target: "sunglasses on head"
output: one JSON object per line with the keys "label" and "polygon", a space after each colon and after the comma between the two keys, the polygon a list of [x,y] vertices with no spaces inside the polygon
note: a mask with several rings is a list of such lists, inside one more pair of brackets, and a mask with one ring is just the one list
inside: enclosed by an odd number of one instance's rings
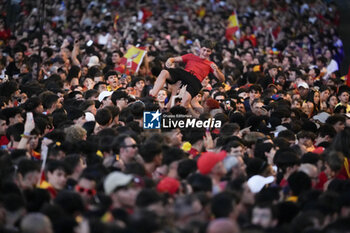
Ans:
{"label": "sunglasses on head", "polygon": [[78,185],[76,185],[75,190],[80,193],[85,193],[91,196],[94,196],[96,194],[96,190],[94,189],[87,189],[82,187]]}

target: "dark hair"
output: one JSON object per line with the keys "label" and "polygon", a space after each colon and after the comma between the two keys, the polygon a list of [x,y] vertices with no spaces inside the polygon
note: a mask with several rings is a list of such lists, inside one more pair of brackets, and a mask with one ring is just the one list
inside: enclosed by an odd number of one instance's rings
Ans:
{"label": "dark hair", "polygon": [[216,218],[228,218],[234,209],[235,201],[234,197],[233,199],[233,194],[228,192],[229,191],[225,191],[215,195],[212,199],[211,204],[211,209],[212,213],[215,217]]}
{"label": "dark hair", "polygon": [[96,114],[95,119],[97,123],[103,126],[105,126],[110,123],[112,119],[112,115],[110,111],[108,109],[104,108],[103,109],[99,109]]}
{"label": "dark hair", "polygon": [[119,90],[115,91],[112,93],[111,100],[114,105],[116,105],[116,101],[121,99],[123,98],[128,99],[128,94],[124,91]]}
{"label": "dark hair", "polygon": [[140,191],[141,192],[137,195],[136,202],[136,206],[140,208],[143,208],[148,207],[148,206],[162,201],[162,199],[158,192],[156,190],[148,188],[149,189],[144,189]]}
{"label": "dark hair", "polygon": [[267,159],[265,153],[266,152],[270,152],[273,147],[274,149],[274,145],[271,143],[256,143],[254,153],[254,157],[259,158],[265,161],[267,161]]}
{"label": "dark hair", "polygon": [[305,192],[311,189],[311,180],[309,176],[303,172],[302,171],[298,171],[291,174],[288,179],[288,183],[293,195],[298,196],[304,192]]}
{"label": "dark hair", "polygon": [[156,142],[149,142],[141,146],[139,152],[142,157],[146,163],[148,163],[152,162],[155,157],[156,156],[162,152],[162,148],[160,143]]}
{"label": "dark hair", "polygon": [[199,173],[195,173],[191,175],[190,175],[187,180],[188,182],[191,186],[193,190],[193,192],[200,192],[202,191],[207,192],[211,192],[212,190],[212,181],[210,177]]}
{"label": "dark hair", "polygon": [[197,165],[196,161],[195,161],[191,159],[184,159],[179,162],[177,169],[178,176],[182,179],[186,179],[190,174],[195,173],[197,169]]}
{"label": "dark hair", "polygon": [[37,161],[25,159],[24,159],[20,161],[18,165],[18,173],[20,173],[23,177],[28,173],[35,171],[41,172],[40,171],[40,167]]}
{"label": "dark hair", "polygon": [[53,173],[56,170],[61,170],[65,172],[66,174],[67,172],[67,168],[66,164],[62,161],[56,160],[52,160],[48,161],[48,162],[46,166],[46,171],[49,172]]}
{"label": "dark hair", "polygon": [[212,50],[213,48],[214,50],[215,44],[213,41],[209,40],[204,40],[202,43],[201,47],[204,47]]}

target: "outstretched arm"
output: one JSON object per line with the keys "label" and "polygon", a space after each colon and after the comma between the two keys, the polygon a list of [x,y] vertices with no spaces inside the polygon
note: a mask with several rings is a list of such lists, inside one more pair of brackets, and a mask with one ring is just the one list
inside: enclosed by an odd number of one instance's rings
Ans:
{"label": "outstretched arm", "polygon": [[223,82],[225,81],[225,77],[224,75],[220,70],[215,63],[213,63],[210,65],[214,72],[213,73],[215,77],[219,79],[219,81]]}
{"label": "outstretched arm", "polygon": [[179,63],[183,61],[182,57],[180,56],[176,57],[174,57],[168,58],[165,64],[165,65],[167,68],[171,68],[172,67],[174,63]]}

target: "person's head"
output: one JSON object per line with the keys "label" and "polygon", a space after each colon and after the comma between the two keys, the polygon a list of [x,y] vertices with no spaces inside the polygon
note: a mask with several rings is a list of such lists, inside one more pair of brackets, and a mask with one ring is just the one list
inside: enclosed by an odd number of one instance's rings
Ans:
{"label": "person's head", "polygon": [[165,89],[161,89],[158,93],[157,97],[157,101],[161,103],[164,103],[168,95],[167,91]]}
{"label": "person's head", "polygon": [[277,66],[273,65],[269,66],[268,72],[271,77],[274,78],[275,78],[278,72],[278,70]]}
{"label": "person's head", "polygon": [[123,57],[123,53],[119,50],[116,50],[112,52],[112,58],[111,56],[112,61],[115,65],[119,64],[122,57]]}
{"label": "person's head", "polygon": [[235,199],[233,194],[229,192],[222,192],[218,194],[217,194],[212,198],[211,205],[211,211],[215,218],[231,218],[237,201]]}
{"label": "person's head", "polygon": [[113,89],[116,89],[117,88],[119,83],[118,82],[118,76],[119,76],[117,72],[115,71],[108,71],[105,75],[105,80],[109,86],[110,85]]}
{"label": "person's head", "polygon": [[61,190],[65,187],[67,179],[67,169],[65,164],[63,161],[53,160],[51,161],[49,161],[46,166],[46,174],[48,183],[52,185],[53,188],[57,190]]}
{"label": "person's head", "polygon": [[127,107],[128,101],[128,95],[125,91],[117,90],[118,91],[114,91],[111,97],[111,100],[114,105],[118,106],[121,110]]}
{"label": "person's head", "polygon": [[137,196],[141,190],[141,186],[136,184],[140,183],[140,178],[133,177],[132,175],[128,175],[121,172],[116,171],[111,173],[105,178],[104,183],[104,188],[105,194],[111,197],[112,201],[112,206],[115,208],[133,208],[135,205]]}
{"label": "person's head", "polygon": [[37,185],[40,178],[40,167],[38,163],[36,162],[37,161],[24,159],[19,162],[18,167],[18,176],[19,184],[22,189],[32,189]]}
{"label": "person's head", "polygon": [[325,161],[325,172],[327,176],[333,177],[340,171],[344,163],[344,156],[342,152],[332,150],[324,153]]}
{"label": "person's head", "polygon": [[117,137],[113,143],[113,151],[117,154],[119,154],[124,163],[128,163],[132,161],[138,152],[138,146],[136,142],[131,136],[124,134],[122,134]]}
{"label": "person's head", "polygon": [[260,85],[256,84],[255,84],[249,87],[249,95],[250,101],[254,101],[253,100],[261,97],[262,89]]}
{"label": "person's head", "polygon": [[332,125],[333,127],[336,131],[338,133],[343,130],[344,130],[345,126],[345,122],[346,120],[345,116],[337,114],[334,114],[336,115],[329,116],[326,121],[326,123]]}
{"label": "person's head", "polygon": [[182,142],[182,138],[183,136],[179,128],[174,129],[163,132],[165,139],[168,143],[169,145],[174,146],[181,146]]}
{"label": "person's head", "polygon": [[160,143],[158,142],[148,142],[143,145],[140,148],[139,152],[143,159],[144,159],[145,163],[155,163],[157,167],[158,166],[162,164],[163,155],[162,154],[162,148]]}
{"label": "person's head", "polygon": [[99,109],[96,114],[95,118],[97,123],[102,126],[107,126],[111,124],[113,119],[112,120],[112,115],[110,111],[106,108],[102,108],[104,109]]}
{"label": "person's head", "polygon": [[318,132],[316,139],[315,140],[315,144],[316,146],[323,142],[331,142],[337,133],[332,125],[328,124],[325,124],[319,127]]}
{"label": "person's head", "polygon": [[141,92],[143,89],[145,85],[145,83],[144,79],[140,77],[136,77],[133,81],[134,90],[138,91],[136,92]]}
{"label": "person's head", "polygon": [[200,52],[200,58],[204,59],[208,59],[211,54],[213,49],[214,49],[214,45],[215,46],[213,42],[209,40],[204,40],[201,45]]}
{"label": "person's head", "polygon": [[49,110],[52,112],[56,109],[58,109],[62,107],[62,104],[60,102],[60,98],[55,94],[47,94],[49,95],[44,95],[42,99],[42,102],[44,109]]}
{"label": "person's head", "polygon": [[262,100],[260,99],[254,99],[251,105],[251,109],[252,113],[256,115],[256,116],[260,116],[265,115],[267,114],[267,110],[264,108],[264,104]]}
{"label": "person's head", "polygon": [[257,225],[265,229],[270,228],[277,226],[278,222],[278,212],[276,207],[271,204],[261,204],[254,206],[252,212],[252,218],[251,220],[252,224]]}
{"label": "person's head", "polygon": [[6,135],[7,126],[6,121],[6,116],[0,112],[0,135],[3,136],[1,135]]}
{"label": "person's head", "polygon": [[30,213],[26,215],[25,215],[21,221],[20,228],[22,233],[54,233],[50,219],[45,215],[41,213]]}
{"label": "person's head", "polygon": [[76,124],[82,126],[86,121],[85,117],[85,113],[81,110],[77,108],[73,108],[68,111],[67,118],[72,121]]}
{"label": "person's head", "polygon": [[75,191],[79,193],[83,200],[85,204],[87,204],[91,202],[96,194],[96,182],[93,176],[88,174],[84,174],[84,172],[79,178],[77,183],[75,187]]}
{"label": "person's head", "polygon": [[70,174],[74,175],[72,176],[73,178],[78,177],[82,174],[83,171],[86,167],[86,163],[84,158],[79,154],[69,154],[71,155],[67,155],[64,159],[65,164],[66,162],[66,166],[69,170]]}
{"label": "person's head", "polygon": [[20,108],[16,107],[11,107],[13,108],[6,108],[2,110],[2,112],[7,118],[7,122],[8,126],[10,126],[19,123],[23,123],[24,120],[22,116],[22,110]]}
{"label": "person's head", "polygon": [[342,88],[344,89],[339,90],[338,95],[339,101],[343,104],[348,104],[349,102],[349,92],[346,88]]}
{"label": "person's head", "polygon": [[291,191],[291,195],[295,196],[299,196],[304,193],[310,190],[312,186],[311,177],[310,177],[305,173],[301,171],[294,171],[288,178],[288,183]]}
{"label": "person's head", "polygon": [[238,141],[231,141],[222,149],[226,150],[228,155],[238,157],[243,157],[244,153],[244,145]]}

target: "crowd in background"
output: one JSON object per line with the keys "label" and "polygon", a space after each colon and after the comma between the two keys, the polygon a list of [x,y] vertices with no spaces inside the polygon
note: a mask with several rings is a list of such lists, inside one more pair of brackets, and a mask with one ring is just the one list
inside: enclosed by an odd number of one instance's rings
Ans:
{"label": "crowd in background", "polygon": [[[66,1],[62,0],[42,1],[0,1],[0,232],[46,233],[143,232],[210,232],[232,233],[237,232],[320,232],[330,233],[347,232],[350,228],[350,105],[349,101],[350,81],[339,70],[345,55],[338,31],[340,16],[336,5],[330,0],[240,0],[180,1],[146,0]],[[190,53],[198,55],[203,40],[210,40],[216,43],[210,57],[225,75],[225,82],[221,82],[211,74],[203,80],[201,92],[191,100],[190,108],[181,107],[181,83],[167,84],[154,98],[149,92],[169,57],[181,56]],[[214,118],[222,123],[220,128],[178,128],[144,129],[144,111],[158,111],[163,114],[187,116],[203,120]],[[132,46],[148,51],[136,72],[123,57]],[[237,16],[239,28],[232,36],[226,33],[229,17],[233,14]]]}

